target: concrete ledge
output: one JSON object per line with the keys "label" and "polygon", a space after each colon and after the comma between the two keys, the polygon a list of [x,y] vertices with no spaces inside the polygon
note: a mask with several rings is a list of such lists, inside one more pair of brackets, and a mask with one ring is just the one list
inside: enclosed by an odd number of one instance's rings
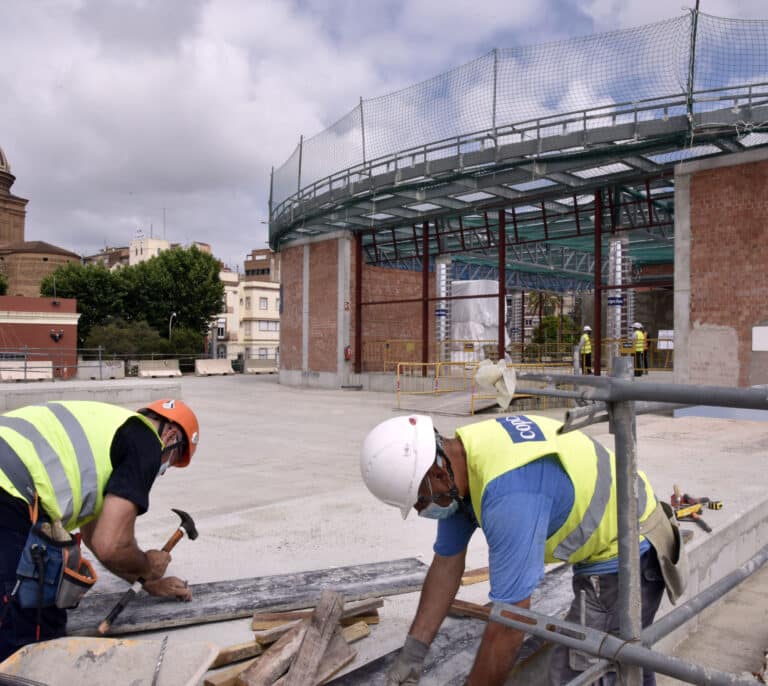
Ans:
{"label": "concrete ledge", "polygon": [[278,369],[276,361],[273,359],[246,359],[244,362],[244,373],[277,373]]}
{"label": "concrete ledge", "polygon": [[49,381],[53,380],[53,363],[49,360],[45,361],[3,360],[0,363],[0,381]]}
{"label": "concrete ledge", "polygon": [[141,360],[138,364],[138,376],[141,378],[180,377],[182,375],[179,366],[179,361],[176,359],[170,359],[166,360]]}
{"label": "concrete ledge", "polygon": [[60,381],[10,386],[0,394],[0,412],[6,412],[26,405],[58,400],[90,400],[137,407],[154,400],[171,397],[178,398],[182,397],[180,381],[154,381],[126,379],[120,380],[77,382],[79,381]]}
{"label": "concrete ledge", "polygon": [[195,375],[198,376],[221,375],[226,375],[235,373],[228,359],[197,359],[195,362]]}
{"label": "concrete ledge", "polygon": [[120,379],[125,378],[125,363],[121,360],[103,360],[100,362],[97,360],[78,360],[78,365],[76,375],[76,380],[99,380]]}

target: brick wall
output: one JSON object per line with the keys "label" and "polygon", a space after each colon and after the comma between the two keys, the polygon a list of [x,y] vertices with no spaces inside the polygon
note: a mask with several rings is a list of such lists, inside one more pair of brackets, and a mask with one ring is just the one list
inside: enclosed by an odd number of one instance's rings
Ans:
{"label": "brick wall", "polygon": [[[382,371],[384,359],[403,361],[421,361],[422,315],[422,303],[403,303],[384,305],[363,305],[362,314],[363,371]],[[362,279],[362,302],[420,298],[422,293],[422,273],[364,265]],[[428,320],[429,325],[428,338],[430,345],[430,359],[434,359],[434,302],[430,302]],[[352,314],[350,339],[354,341],[355,323],[354,308],[355,284],[354,254],[351,269]],[[435,295],[434,275],[430,272],[430,297]]]}
{"label": "brick wall", "polygon": [[338,238],[310,244],[309,273],[310,280],[309,289],[309,369],[314,372],[337,372],[338,318]]}
{"label": "brick wall", "polygon": [[302,306],[303,278],[303,264],[304,246],[283,249],[281,253],[282,282],[283,286],[281,324],[280,322],[280,367],[290,370],[302,370]]}
{"label": "brick wall", "polygon": [[691,246],[690,257],[690,382],[745,386],[757,382],[749,379],[752,365],[751,334],[752,327],[768,320],[768,233],[768,161],[764,161],[695,172],[691,178],[690,205]]}
{"label": "brick wall", "polygon": [[2,268],[8,279],[9,285],[8,294],[34,298],[40,296],[40,288],[43,278],[55,271],[59,266],[63,266],[71,262],[77,262],[77,258],[58,254],[48,254],[37,252],[17,252],[0,257]]}

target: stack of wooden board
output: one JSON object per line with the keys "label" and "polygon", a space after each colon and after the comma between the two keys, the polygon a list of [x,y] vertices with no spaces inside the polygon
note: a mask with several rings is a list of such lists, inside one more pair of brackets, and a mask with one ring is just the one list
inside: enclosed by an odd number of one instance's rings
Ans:
{"label": "stack of wooden board", "polygon": [[211,667],[216,668],[237,661],[242,661],[227,669],[209,673],[204,682],[205,686],[304,686],[325,683],[354,659],[356,652],[348,645],[370,634],[369,624],[378,623],[378,609],[383,606],[383,599],[372,599],[344,604],[340,593],[326,590],[321,595],[316,607],[312,609],[284,612],[256,612],[253,617],[254,641],[222,649]]}

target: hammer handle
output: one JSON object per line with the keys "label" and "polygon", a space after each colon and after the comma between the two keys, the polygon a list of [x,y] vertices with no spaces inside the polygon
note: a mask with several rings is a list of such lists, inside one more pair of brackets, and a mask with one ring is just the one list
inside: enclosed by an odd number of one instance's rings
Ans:
{"label": "hammer handle", "polygon": [[[99,634],[103,635],[108,632],[112,624],[137,594],[145,582],[144,578],[138,577],[113,608],[105,620],[101,622],[98,628]],[[169,553],[181,539],[184,534],[183,529],[177,529],[171,536],[164,545],[162,550]]]}
{"label": "hammer handle", "polygon": [[170,552],[175,546],[182,538],[184,534],[182,529],[177,529],[167,541],[161,549],[165,552]]}

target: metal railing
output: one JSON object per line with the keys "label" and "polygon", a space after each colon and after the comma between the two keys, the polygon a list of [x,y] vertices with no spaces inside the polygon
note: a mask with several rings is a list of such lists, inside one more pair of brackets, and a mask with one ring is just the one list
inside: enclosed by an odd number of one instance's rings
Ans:
{"label": "metal railing", "polygon": [[[741,567],[643,631],[641,620],[638,499],[637,454],[635,419],[637,401],[760,409],[768,409],[768,394],[764,388],[753,389],[664,384],[651,382],[636,383],[631,380],[633,362],[627,357],[614,358],[614,377],[567,376],[550,374],[522,373],[518,374],[518,391],[573,399],[583,403],[606,403],[598,409],[607,411],[615,441],[619,561],[619,588],[618,609],[620,624],[618,636],[507,604],[495,603],[491,613],[492,620],[536,636],[599,657],[600,662],[570,682],[569,686],[585,686],[609,671],[618,671],[620,684],[639,686],[643,667],[691,683],[718,686],[755,684],[753,680],[658,653],[648,647],[697,614],[768,561],[768,546]],[[590,408],[583,408],[572,417],[582,419],[578,426],[602,419],[596,410],[590,417]],[[531,382],[546,382],[547,390],[524,386]],[[578,429],[568,417],[563,430]],[[576,390],[561,389],[564,384],[575,386]]]}

